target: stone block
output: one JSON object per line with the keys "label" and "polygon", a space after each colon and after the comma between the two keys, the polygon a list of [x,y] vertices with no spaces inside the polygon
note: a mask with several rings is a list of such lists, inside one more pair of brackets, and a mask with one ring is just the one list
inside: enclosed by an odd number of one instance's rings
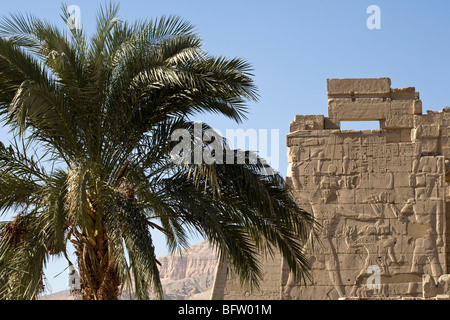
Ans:
{"label": "stone block", "polygon": [[449,148],[450,146],[450,132],[447,132],[442,126],[440,132],[441,134],[439,138],[438,138],[440,142],[440,146],[443,148]]}
{"label": "stone block", "polygon": [[442,290],[442,293],[446,294],[450,294],[450,274],[444,274],[439,277],[438,282],[439,285],[441,290]]}
{"label": "stone block", "polygon": [[330,118],[338,119],[341,121],[372,121],[386,119],[389,115],[390,103],[380,98],[357,98],[352,101],[352,99],[337,99],[333,98],[328,100],[328,114]]}
{"label": "stone block", "polygon": [[390,103],[390,112],[389,117],[395,117],[401,115],[413,115],[414,111],[414,104],[415,100],[391,100]]}
{"label": "stone block", "polygon": [[388,78],[381,78],[375,79],[327,79],[327,91],[328,95],[332,95],[371,94],[390,95],[390,90],[391,80]]}
{"label": "stone block", "polygon": [[340,129],[340,120],[338,119],[331,118],[325,117],[324,120],[324,129]]}
{"label": "stone block", "polygon": [[401,141],[401,131],[399,130],[386,130],[386,142],[389,143],[400,143]]}
{"label": "stone block", "polygon": [[414,87],[409,87],[407,88],[392,88],[390,94],[391,99],[414,100],[417,97],[418,93],[416,92]]}
{"label": "stone block", "polygon": [[390,129],[409,128],[413,128],[413,116],[411,115],[395,115],[397,116],[392,116],[386,119],[384,125],[385,129]]}
{"label": "stone block", "polygon": [[431,154],[437,154],[438,150],[438,140],[436,139],[421,139],[420,141],[419,139],[421,145],[422,151],[422,153]]}
{"label": "stone block", "polygon": [[290,123],[290,132],[294,132],[300,130],[323,130],[324,128],[324,116],[322,115],[307,115],[301,116],[297,115],[294,121]]}
{"label": "stone block", "polygon": [[406,174],[403,172],[395,172],[394,175],[394,184],[396,188],[410,188],[411,186],[411,179],[410,174]]}
{"label": "stone block", "polygon": [[450,160],[450,145],[447,147],[442,147],[441,152],[444,157],[449,160]]}
{"label": "stone block", "polygon": [[422,277],[423,285],[423,298],[428,298],[435,297],[437,294],[437,287],[433,279],[430,275],[426,274],[425,273]]}
{"label": "stone block", "polygon": [[415,101],[414,99],[413,108],[413,114],[417,115],[421,115],[422,113],[422,104],[421,100],[417,99]]}
{"label": "stone block", "polygon": [[412,130],[408,128],[409,129],[401,129],[401,137],[400,141],[403,142],[411,142],[412,140]]}
{"label": "stone block", "polygon": [[438,116],[437,118],[436,115],[432,114],[428,114],[424,115],[414,115],[414,127],[416,128],[420,125],[428,125],[441,124],[441,118],[443,117]]}
{"label": "stone block", "polygon": [[431,138],[435,139],[439,138],[440,134],[440,126],[438,125],[420,125],[414,129],[413,132],[413,139],[427,139]]}

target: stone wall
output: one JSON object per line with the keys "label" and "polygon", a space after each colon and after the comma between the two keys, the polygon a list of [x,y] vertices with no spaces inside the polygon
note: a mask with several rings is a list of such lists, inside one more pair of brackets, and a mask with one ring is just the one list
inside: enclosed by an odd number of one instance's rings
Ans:
{"label": "stone wall", "polygon": [[[422,103],[414,88],[392,89],[388,78],[374,79],[328,79],[328,118],[321,115],[299,115],[291,123],[287,141],[289,165],[287,183],[293,186],[297,203],[307,211],[311,212],[322,226],[320,236],[321,244],[308,251],[314,281],[306,287],[300,286],[291,280],[287,267],[281,258],[264,262],[264,281],[259,291],[241,288],[233,275],[226,272],[225,266],[218,267],[213,299],[300,299],[385,298],[431,297],[448,293],[448,251],[447,223],[450,206],[446,204],[447,183],[446,179],[447,163],[450,155],[450,110],[422,112]],[[380,121],[380,130],[340,130],[340,121],[374,121]]]}
{"label": "stone wall", "polygon": [[263,280],[259,285],[259,290],[252,289],[248,286],[241,286],[239,278],[236,274],[227,269],[226,263],[219,264],[217,269],[215,281],[212,294],[212,300],[220,300],[224,299],[229,300],[279,300],[281,296],[280,276],[282,271],[283,264],[280,254],[274,256],[274,259],[268,259],[260,258],[263,262],[262,275]]}

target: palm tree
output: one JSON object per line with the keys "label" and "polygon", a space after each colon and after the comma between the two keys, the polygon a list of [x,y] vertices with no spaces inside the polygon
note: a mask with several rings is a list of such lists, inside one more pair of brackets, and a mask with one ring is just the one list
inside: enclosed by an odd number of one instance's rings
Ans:
{"label": "palm tree", "polygon": [[[257,92],[248,63],[240,58],[212,57],[201,49],[202,41],[191,24],[178,17],[170,16],[154,20],[129,23],[117,19],[119,6],[112,3],[99,9],[96,32],[89,41],[82,29],[59,30],[56,26],[30,15],[14,14],[0,21],[0,115],[15,137],[10,146],[0,145],[0,210],[15,213],[14,219],[4,224],[1,230],[0,253],[0,299],[35,299],[43,287],[43,271],[52,256],[66,257],[69,244],[73,245],[81,280],[83,299],[117,299],[121,288],[133,289],[138,299],[147,299],[151,290],[156,297],[163,297],[150,229],[157,229],[165,234],[168,248],[173,252],[185,246],[191,232],[199,232],[216,248],[222,261],[227,261],[243,282],[257,285],[261,277],[258,254],[271,254],[276,250],[281,252],[293,273],[303,280],[309,275],[303,247],[315,226],[313,218],[297,206],[281,176],[269,170],[262,160],[222,164],[217,161],[211,164],[173,161],[171,151],[178,142],[170,138],[175,129],[194,131],[192,115],[207,112],[219,113],[240,123],[245,118],[247,101],[257,100]],[[63,5],[63,21],[70,24],[71,17]],[[233,150],[234,161],[240,155]],[[206,124],[201,128],[205,132],[209,128]]]}

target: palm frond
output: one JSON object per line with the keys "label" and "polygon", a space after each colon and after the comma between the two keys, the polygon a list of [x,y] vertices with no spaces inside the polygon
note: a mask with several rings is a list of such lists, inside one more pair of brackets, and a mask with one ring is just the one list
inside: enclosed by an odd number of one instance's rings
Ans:
{"label": "palm frond", "polygon": [[124,238],[130,257],[135,285],[135,291],[137,299],[149,299],[148,290],[151,286],[157,299],[163,299],[162,286],[160,280],[152,238],[149,229],[146,216],[142,209],[131,199],[119,199],[118,204],[123,231]]}
{"label": "palm frond", "polygon": [[16,228],[5,230],[7,226],[3,227],[0,243],[0,282],[0,299],[36,299],[38,294],[43,291],[43,270],[46,265],[48,256],[45,245],[45,240],[38,236],[40,224],[36,222],[36,211],[33,211],[15,218],[22,224],[23,231],[18,239],[16,235]]}

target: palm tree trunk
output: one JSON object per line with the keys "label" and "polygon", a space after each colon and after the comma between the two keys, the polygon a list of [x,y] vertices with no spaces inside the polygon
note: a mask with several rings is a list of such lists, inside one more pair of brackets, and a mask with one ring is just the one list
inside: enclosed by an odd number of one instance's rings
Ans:
{"label": "palm tree trunk", "polygon": [[79,237],[77,241],[73,241],[80,271],[81,287],[83,294],[83,300],[117,300],[119,296],[120,278],[108,251],[107,235],[103,233],[93,238],[84,234]]}

